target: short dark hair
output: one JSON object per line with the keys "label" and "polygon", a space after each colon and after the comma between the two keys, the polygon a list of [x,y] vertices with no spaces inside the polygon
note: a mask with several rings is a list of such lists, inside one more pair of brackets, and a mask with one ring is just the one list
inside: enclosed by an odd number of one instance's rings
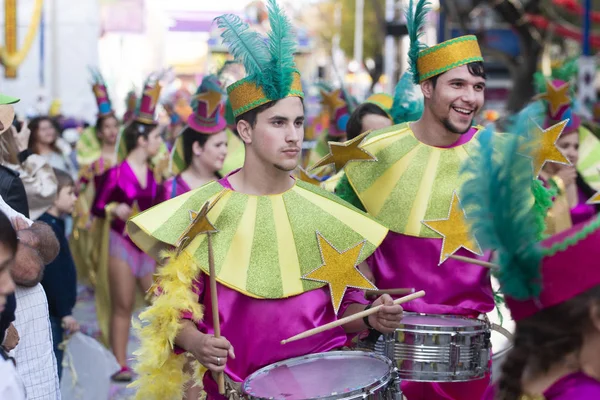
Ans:
{"label": "short dark hair", "polygon": [[193,153],[192,149],[195,142],[198,142],[201,147],[203,147],[211,135],[197,132],[197,131],[188,126],[186,126],[182,133],[184,157],[185,164],[188,166],[192,163]]}
{"label": "short dark hair", "polygon": [[17,253],[18,242],[17,235],[9,219],[4,212],[0,211],[0,243],[4,246],[11,252],[13,257]]}
{"label": "short dark hair", "polygon": [[139,137],[143,137],[147,139],[149,134],[157,127],[157,123],[147,123],[135,120],[134,120],[125,128],[123,132],[123,136],[127,154],[136,148],[138,139]]}
{"label": "short dark hair", "polygon": [[53,170],[57,180],[57,193],[65,187],[71,186],[75,186],[75,183],[73,178],[70,174],[63,170],[55,168],[53,168]]}
{"label": "short dark hair", "polygon": [[110,120],[108,119],[114,118],[117,122],[118,124],[118,120],[114,114],[109,114],[107,115],[102,115],[97,118],[95,126],[96,134],[99,135],[101,131],[105,121]]}
{"label": "short dark hair", "polygon": [[257,119],[258,114],[272,107],[277,104],[278,100],[276,101],[272,101],[259,106],[240,115],[235,118],[236,126],[239,121],[243,120],[249,123],[253,129],[256,125]]}
{"label": "short dark hair", "polygon": [[370,114],[379,115],[384,117],[389,118],[389,115],[380,107],[375,104],[366,102],[368,103],[363,103],[357,107],[351,115],[348,121],[346,129],[347,139],[350,140],[356,137],[364,132],[362,124],[362,120],[365,116]]}
{"label": "short dark hair", "polygon": [[[257,116],[262,112],[272,107],[277,104],[281,100],[275,100],[277,101],[272,101],[264,104],[246,112],[236,117],[235,120],[236,125],[241,120],[248,122],[251,126],[253,128],[256,126]],[[301,101],[303,106],[304,106],[303,98],[299,97],[300,101]]]}
{"label": "short dark hair", "polygon": [[[471,75],[479,77],[486,79],[487,77],[484,66],[483,62],[479,61],[475,62],[474,62],[466,64]],[[433,86],[435,88],[438,79],[443,73],[430,78]]]}

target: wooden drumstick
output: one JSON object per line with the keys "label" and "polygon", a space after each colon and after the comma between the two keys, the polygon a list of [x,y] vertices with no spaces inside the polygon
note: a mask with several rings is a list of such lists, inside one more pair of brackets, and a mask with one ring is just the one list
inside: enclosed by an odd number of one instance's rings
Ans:
{"label": "wooden drumstick", "polygon": [[498,270],[499,266],[496,264],[481,260],[462,256],[456,255],[448,255],[448,258],[450,258],[472,264],[484,267],[493,270]]}
{"label": "wooden drumstick", "polygon": [[[214,338],[221,338],[220,327],[220,323],[218,303],[216,280],[216,276],[212,243],[212,232],[207,232],[207,241],[209,265],[210,280],[211,300],[213,318]],[[224,372],[219,372],[216,377],[218,386],[219,394],[224,395],[225,393]],[[225,363],[227,359],[225,356]]]}
{"label": "wooden drumstick", "polygon": [[[369,309],[355,314],[338,320],[304,332],[287,339],[281,341],[281,344],[285,344],[312,336],[328,330],[363,318],[376,313],[384,306],[379,304],[379,306],[373,307]],[[418,298],[425,296],[425,291],[421,290],[421,291],[402,297],[393,301],[393,305],[399,305]]]}
{"label": "wooden drumstick", "polygon": [[408,294],[415,293],[415,288],[395,288],[393,289],[369,290],[366,291],[366,296],[380,296],[385,294],[394,295],[404,295]]}

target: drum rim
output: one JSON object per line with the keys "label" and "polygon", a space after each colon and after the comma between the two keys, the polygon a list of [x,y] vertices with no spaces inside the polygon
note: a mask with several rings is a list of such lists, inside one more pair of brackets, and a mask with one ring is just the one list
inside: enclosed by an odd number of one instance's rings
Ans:
{"label": "drum rim", "polygon": [[263,374],[277,367],[286,363],[292,363],[301,364],[301,361],[309,359],[326,358],[327,356],[334,357],[346,356],[350,355],[357,356],[362,356],[366,358],[374,358],[384,362],[388,368],[387,373],[371,384],[358,390],[338,394],[325,397],[313,398],[316,399],[340,399],[363,398],[362,394],[368,391],[375,392],[391,382],[394,371],[394,367],[392,361],[385,356],[377,353],[365,351],[351,351],[335,351],[316,353],[306,355],[283,360],[264,367],[256,371],[247,377],[243,382],[241,388],[245,396],[249,399],[268,399],[263,397],[258,397],[248,392],[247,387],[250,381],[258,376]]}
{"label": "drum rim", "polygon": [[[463,316],[422,313],[406,312],[399,328],[396,329],[396,332],[401,331],[416,331],[449,332],[447,333],[458,332],[484,332],[490,330],[489,324],[484,320],[476,318],[471,318]],[[443,326],[425,325],[408,323],[404,322],[406,318],[413,316],[423,316],[444,319],[477,321],[477,324],[465,326]]]}

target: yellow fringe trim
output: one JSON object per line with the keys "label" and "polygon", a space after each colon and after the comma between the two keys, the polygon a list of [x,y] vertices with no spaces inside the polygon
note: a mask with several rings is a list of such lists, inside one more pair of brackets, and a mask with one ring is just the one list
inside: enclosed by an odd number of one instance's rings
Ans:
{"label": "yellow fringe trim", "polygon": [[[183,252],[178,256],[174,251],[162,253],[163,257],[168,259],[167,263],[157,270],[156,279],[162,292],[153,299],[152,305],[140,314],[141,323],[134,324],[134,328],[141,341],[141,346],[134,354],[137,360],[134,369],[139,378],[128,386],[137,388],[136,399],[153,400],[182,399],[186,383],[192,378],[191,374],[184,372],[184,366],[187,360],[185,353],[177,355],[173,351],[175,339],[182,326],[180,316],[183,311],[191,311],[193,322],[200,322],[203,317],[203,309],[192,289],[193,281],[202,271],[187,253]],[[194,362],[195,366],[194,380],[196,385],[202,387],[203,368],[198,362]]]}

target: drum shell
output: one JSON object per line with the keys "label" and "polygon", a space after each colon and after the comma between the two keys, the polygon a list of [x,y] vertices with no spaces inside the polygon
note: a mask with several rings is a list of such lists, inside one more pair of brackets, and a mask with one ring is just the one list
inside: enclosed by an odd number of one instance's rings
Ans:
{"label": "drum shell", "polygon": [[[450,382],[469,381],[484,378],[489,371],[491,352],[490,332],[488,324],[484,321],[451,316],[416,314],[407,313],[400,328],[393,333],[379,339],[383,341],[384,353],[395,365],[399,379],[410,381],[435,382]],[[410,322],[416,320],[423,316],[434,323],[420,324]],[[439,325],[435,325],[436,320],[440,321]],[[374,346],[381,349],[381,344]]]}

